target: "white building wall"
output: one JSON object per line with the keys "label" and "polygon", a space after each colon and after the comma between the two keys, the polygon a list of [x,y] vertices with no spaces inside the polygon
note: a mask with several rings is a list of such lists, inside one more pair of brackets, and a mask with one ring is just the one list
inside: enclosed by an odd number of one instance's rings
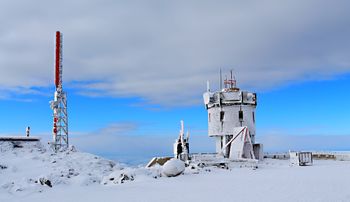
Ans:
{"label": "white building wall", "polygon": [[[255,128],[255,106],[247,105],[232,105],[234,106],[229,106],[215,107],[208,109],[208,133],[210,137],[216,136],[231,135],[233,132],[233,128],[243,126],[247,126],[251,135],[254,144],[254,138],[256,129]],[[239,119],[239,113],[240,109],[243,113],[243,120],[242,123]],[[220,119],[220,115],[223,111],[223,120]]]}
{"label": "white building wall", "polygon": [[[256,95],[257,94],[238,90],[240,89],[237,88],[233,89],[223,89],[222,91],[214,92],[206,92],[203,96],[204,100],[208,113],[208,133],[209,137],[215,137],[216,147],[216,151],[220,152],[223,145],[225,145],[233,135],[233,129],[236,127],[247,126],[253,145],[255,142],[255,136],[256,132],[255,125],[256,113],[255,115],[256,103]],[[241,121],[239,115],[241,110],[243,114],[243,121]]]}
{"label": "white building wall", "polygon": [[220,153],[221,152],[222,144],[222,139],[221,141],[222,137],[223,136],[215,136],[214,139],[215,137],[216,149],[216,153]]}

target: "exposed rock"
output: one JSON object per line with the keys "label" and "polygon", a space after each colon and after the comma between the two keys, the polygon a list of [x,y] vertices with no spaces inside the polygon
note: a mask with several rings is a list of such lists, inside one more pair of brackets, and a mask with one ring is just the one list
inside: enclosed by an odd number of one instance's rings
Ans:
{"label": "exposed rock", "polygon": [[7,169],[8,167],[4,165],[0,165],[0,169]]}
{"label": "exposed rock", "polygon": [[52,187],[52,184],[50,180],[43,178],[39,178],[39,181],[41,185],[46,185],[50,187]]}
{"label": "exposed rock", "polygon": [[123,175],[122,173],[119,179],[119,183],[121,183],[121,184],[125,182],[126,181],[130,181],[128,180],[133,181],[134,179],[134,177],[132,175],[128,176],[128,175],[123,173]]}

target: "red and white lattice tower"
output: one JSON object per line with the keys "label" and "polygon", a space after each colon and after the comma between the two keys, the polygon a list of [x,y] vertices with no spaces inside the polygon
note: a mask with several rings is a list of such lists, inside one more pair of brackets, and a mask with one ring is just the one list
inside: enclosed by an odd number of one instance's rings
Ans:
{"label": "red and white lattice tower", "polygon": [[55,55],[56,59],[55,60],[55,85],[56,89],[54,95],[54,100],[50,102],[50,106],[53,111],[53,128],[52,132],[53,136],[53,141],[51,144],[52,147],[56,152],[62,149],[67,149],[69,144],[68,135],[68,125],[67,102],[67,98],[66,94],[63,90],[62,85],[62,35],[58,30],[56,33],[56,50]]}

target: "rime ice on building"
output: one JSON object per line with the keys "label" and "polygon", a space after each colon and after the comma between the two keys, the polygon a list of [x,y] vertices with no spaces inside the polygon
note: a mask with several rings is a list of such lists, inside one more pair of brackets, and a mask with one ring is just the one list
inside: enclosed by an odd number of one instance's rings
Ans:
{"label": "rime ice on building", "polygon": [[181,121],[181,127],[178,139],[175,140],[174,147],[174,154],[175,158],[185,161],[188,161],[189,159],[189,131],[187,131],[187,134],[185,138],[184,129],[184,123],[182,119]]}
{"label": "rime ice on building", "polygon": [[67,102],[67,94],[63,91],[62,80],[62,35],[58,30],[56,33],[56,51],[55,74],[55,85],[56,89],[54,95],[54,100],[50,102],[50,106],[53,111],[53,128],[52,132],[53,136],[53,141],[51,144],[53,148],[56,152],[62,148],[63,149],[68,148],[68,125]]}
{"label": "rime ice on building", "polygon": [[224,86],[222,89],[221,74],[220,72],[220,91],[212,92],[210,90],[208,81],[207,92],[203,93],[204,103],[208,113],[208,136],[215,138],[216,146],[216,152],[227,158],[251,158],[262,159],[262,144],[255,144],[255,137],[256,133],[255,122],[256,116],[255,111],[257,104],[257,97],[256,93],[240,90],[236,85],[236,80],[232,77],[232,70],[230,79],[224,79]]}

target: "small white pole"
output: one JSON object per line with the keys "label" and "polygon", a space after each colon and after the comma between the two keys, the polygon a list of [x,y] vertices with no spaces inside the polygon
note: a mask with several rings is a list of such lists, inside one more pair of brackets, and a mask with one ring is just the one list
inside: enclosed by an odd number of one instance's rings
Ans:
{"label": "small white pole", "polygon": [[207,82],[207,92],[210,92],[210,84],[208,79]]}

